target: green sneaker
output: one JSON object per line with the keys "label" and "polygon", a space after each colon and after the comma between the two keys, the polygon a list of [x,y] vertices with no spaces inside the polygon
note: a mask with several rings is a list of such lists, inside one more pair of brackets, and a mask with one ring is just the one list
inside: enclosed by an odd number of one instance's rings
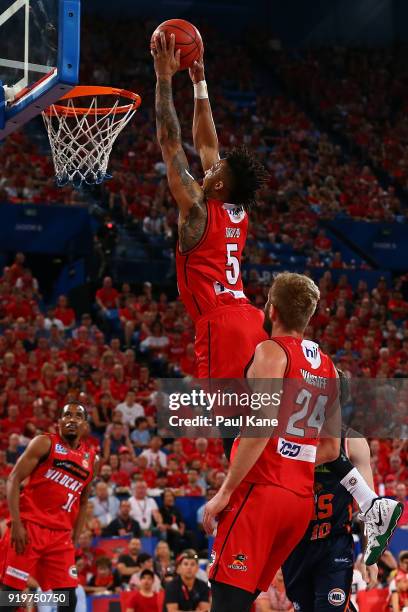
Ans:
{"label": "green sneaker", "polygon": [[392,499],[379,497],[373,500],[371,507],[363,514],[359,514],[359,518],[364,524],[364,532],[367,540],[366,547],[364,554],[364,562],[367,566],[375,564],[385,549],[398,524],[403,511],[403,504]]}

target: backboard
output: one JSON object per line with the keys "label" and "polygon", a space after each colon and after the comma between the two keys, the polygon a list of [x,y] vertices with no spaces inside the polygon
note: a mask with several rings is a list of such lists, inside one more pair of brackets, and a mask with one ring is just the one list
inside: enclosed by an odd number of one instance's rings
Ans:
{"label": "backboard", "polygon": [[78,83],[80,47],[80,0],[0,0],[0,140],[40,113],[44,109],[58,100]]}

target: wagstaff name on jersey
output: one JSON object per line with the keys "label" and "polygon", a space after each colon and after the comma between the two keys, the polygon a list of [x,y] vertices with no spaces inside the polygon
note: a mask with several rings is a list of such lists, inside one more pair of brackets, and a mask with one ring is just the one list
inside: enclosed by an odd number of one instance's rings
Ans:
{"label": "wagstaff name on jersey", "polygon": [[227,227],[225,228],[226,232],[226,238],[239,238],[240,236],[240,228],[233,228]]}
{"label": "wagstaff name on jersey", "polygon": [[79,492],[83,487],[83,483],[81,483],[70,476],[59,471],[54,469],[50,469],[46,472],[45,477],[75,492]]}
{"label": "wagstaff name on jersey", "polygon": [[327,378],[319,376],[312,374],[306,370],[302,369],[301,368],[301,373],[304,380],[309,384],[318,388],[322,389],[326,388],[328,380]]}

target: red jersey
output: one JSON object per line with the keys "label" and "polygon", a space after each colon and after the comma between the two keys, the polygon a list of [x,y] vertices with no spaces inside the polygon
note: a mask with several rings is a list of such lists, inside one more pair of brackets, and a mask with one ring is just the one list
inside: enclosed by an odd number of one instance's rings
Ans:
{"label": "red jersey", "polygon": [[61,530],[71,530],[74,526],[79,509],[79,503],[82,492],[92,479],[95,454],[93,450],[81,443],[77,449],[71,449],[58,434],[48,434],[51,439],[51,449],[46,459],[38,465],[30,475],[28,483],[24,488],[20,498],[20,514],[22,519],[39,524],[50,529]]}
{"label": "red jersey", "polygon": [[[320,432],[325,417],[337,396],[337,380],[335,368],[330,358],[319,350],[319,346],[313,341],[286,336],[272,338],[286,352],[287,365],[284,377],[282,397],[277,418],[279,423],[263,452],[244,480],[251,483],[276,485],[290,490],[302,496],[309,496],[313,494],[314,473],[317,445]],[[239,443],[238,437],[231,452],[233,457]]]}
{"label": "red jersey", "polygon": [[241,207],[216,200],[208,200],[206,204],[207,208],[207,222],[205,231],[199,243],[191,249],[182,253],[178,245],[176,251],[177,281],[180,296],[191,318],[195,321],[201,316],[220,306],[242,302],[249,303],[243,291],[243,285],[240,266],[247,235],[248,219],[246,212]]}

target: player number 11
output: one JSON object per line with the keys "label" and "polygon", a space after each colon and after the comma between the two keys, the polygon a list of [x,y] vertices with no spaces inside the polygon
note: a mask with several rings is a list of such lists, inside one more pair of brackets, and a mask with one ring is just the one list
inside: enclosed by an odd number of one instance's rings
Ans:
{"label": "player number 11", "polygon": [[66,512],[71,512],[73,504],[75,500],[75,496],[73,494],[69,493],[68,494],[68,498],[66,502],[62,507],[62,509],[68,511]]}

